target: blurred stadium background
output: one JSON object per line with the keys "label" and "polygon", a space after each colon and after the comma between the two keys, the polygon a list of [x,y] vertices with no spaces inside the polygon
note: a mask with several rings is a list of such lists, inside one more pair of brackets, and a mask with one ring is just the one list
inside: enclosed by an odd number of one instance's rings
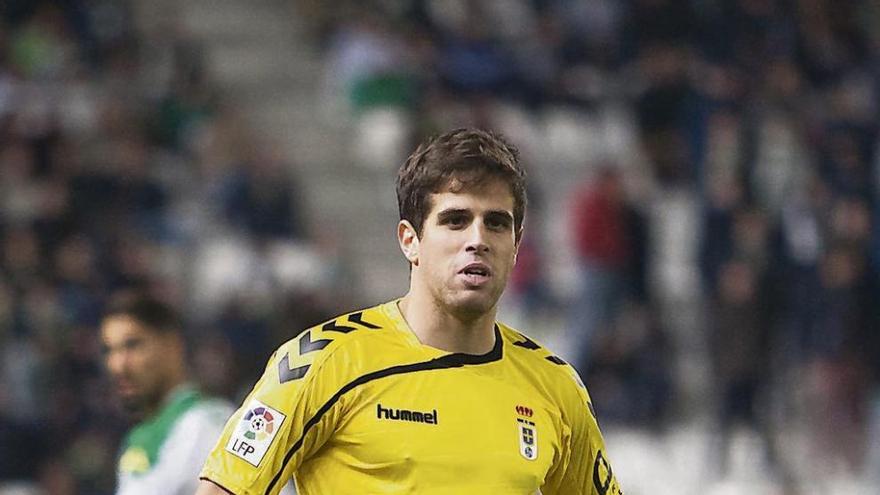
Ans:
{"label": "blurred stadium background", "polygon": [[112,494],[117,444],[127,425],[103,375],[96,328],[103,304],[119,288],[145,286],[183,310],[189,326],[194,374],[207,390],[240,401],[274,347],[303,328],[337,313],[403,295],[408,271],[395,243],[394,173],[412,145],[431,132],[467,125],[500,129],[519,146],[532,180],[527,232],[516,273],[503,302],[502,316],[578,366],[591,391],[619,479],[628,494],[880,494],[880,296],[879,149],[880,5],[870,0],[403,0],[323,2],[319,0],[3,0],[0,11],[0,494]]}

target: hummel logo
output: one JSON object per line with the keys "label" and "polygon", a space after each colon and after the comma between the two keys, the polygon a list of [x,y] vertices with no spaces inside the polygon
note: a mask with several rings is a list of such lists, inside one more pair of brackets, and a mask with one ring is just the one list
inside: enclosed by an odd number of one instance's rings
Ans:
{"label": "hummel logo", "polygon": [[412,411],[403,409],[383,408],[381,404],[377,404],[377,419],[384,419],[422,423],[437,425],[439,420],[436,408],[431,412],[426,412]]}

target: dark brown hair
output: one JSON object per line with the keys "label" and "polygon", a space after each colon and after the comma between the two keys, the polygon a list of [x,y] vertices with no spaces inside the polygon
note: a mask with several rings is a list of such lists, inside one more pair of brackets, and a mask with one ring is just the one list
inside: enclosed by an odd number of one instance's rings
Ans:
{"label": "dark brown hair", "polygon": [[133,319],[150,330],[159,333],[181,333],[182,323],[178,314],[171,306],[147,294],[137,291],[126,291],[116,294],[110,301],[104,314],[104,319],[115,316],[126,316]]}
{"label": "dark brown hair", "polygon": [[429,138],[419,146],[399,169],[396,186],[400,219],[409,221],[421,237],[425,220],[431,208],[430,194],[441,192],[446,187],[453,186],[457,190],[480,184],[491,178],[500,178],[509,185],[514,201],[514,225],[517,243],[521,235],[526,206],[525,173],[519,162],[519,151],[500,135],[489,131],[462,128]]}

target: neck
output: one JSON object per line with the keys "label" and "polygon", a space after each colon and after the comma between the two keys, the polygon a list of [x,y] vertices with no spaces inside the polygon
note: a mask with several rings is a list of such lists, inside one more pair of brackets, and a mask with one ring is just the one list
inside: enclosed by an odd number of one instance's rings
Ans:
{"label": "neck", "polygon": [[442,307],[438,306],[432,297],[421,296],[418,292],[412,290],[399,301],[399,307],[406,321],[421,343],[444,351],[477,355],[489,352],[495,344],[494,326],[495,322],[495,309],[473,318],[457,315]]}
{"label": "neck", "polygon": [[141,416],[142,419],[149,419],[155,417],[169,401],[174,393],[187,381],[185,374],[175,374],[174,378],[159,399],[159,400],[149,405],[143,412]]}

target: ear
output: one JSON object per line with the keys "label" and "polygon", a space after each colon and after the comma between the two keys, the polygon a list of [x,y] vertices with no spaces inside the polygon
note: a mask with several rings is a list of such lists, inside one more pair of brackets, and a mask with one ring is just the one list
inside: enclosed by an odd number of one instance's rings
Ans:
{"label": "ear", "polygon": [[161,335],[164,344],[169,351],[176,352],[185,352],[185,347],[184,340],[181,334],[177,332],[169,332]]}
{"label": "ear", "polygon": [[418,265],[419,253],[419,239],[416,230],[408,220],[401,220],[398,225],[398,241],[402,252],[409,262],[414,265]]}
{"label": "ear", "polygon": [[516,264],[517,257],[519,249],[522,243],[523,233],[523,229],[521,226],[519,232],[515,236],[515,241],[513,257],[513,264]]}

